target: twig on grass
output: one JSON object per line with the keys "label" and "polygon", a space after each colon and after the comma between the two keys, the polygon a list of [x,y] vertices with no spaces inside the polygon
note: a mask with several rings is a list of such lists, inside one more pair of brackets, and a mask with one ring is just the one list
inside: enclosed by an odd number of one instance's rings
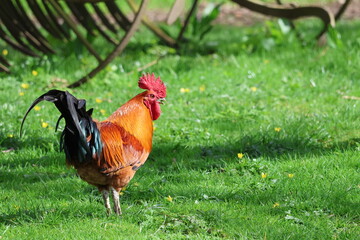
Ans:
{"label": "twig on grass", "polygon": [[343,99],[357,100],[360,100],[360,97],[352,96],[342,96]]}
{"label": "twig on grass", "polygon": [[160,56],[160,57],[148,63],[143,66],[138,68],[135,70],[128,72],[127,75],[130,75],[134,73],[135,72],[140,72],[156,64],[160,61],[163,56]]}
{"label": "twig on grass", "polygon": [[8,148],[10,149],[2,150],[2,153],[7,153],[11,152],[15,150],[14,148]]}

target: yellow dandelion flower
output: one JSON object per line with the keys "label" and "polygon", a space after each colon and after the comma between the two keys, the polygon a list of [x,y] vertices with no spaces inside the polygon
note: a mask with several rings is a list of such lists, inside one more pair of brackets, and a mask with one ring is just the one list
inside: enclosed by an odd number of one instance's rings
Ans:
{"label": "yellow dandelion flower", "polygon": [[19,96],[24,96],[26,94],[23,92],[19,92]]}
{"label": "yellow dandelion flower", "polygon": [[281,128],[280,127],[276,127],[273,129],[277,132],[280,132],[281,130]]}
{"label": "yellow dandelion flower", "polygon": [[27,89],[31,86],[27,83],[22,83],[21,86],[21,88],[26,89]]}
{"label": "yellow dandelion flower", "polygon": [[173,199],[170,195],[164,199],[168,201],[171,202],[173,201]]}
{"label": "yellow dandelion flower", "polygon": [[205,90],[205,85],[201,85],[199,88],[199,90],[200,92],[204,92]]}
{"label": "yellow dandelion flower", "polygon": [[252,87],[249,89],[253,92],[256,92],[257,91],[257,87]]}
{"label": "yellow dandelion flower", "polygon": [[103,115],[107,114],[106,113],[106,110],[102,109],[100,109],[100,113]]}
{"label": "yellow dandelion flower", "polygon": [[39,106],[35,106],[34,109],[36,111],[38,111],[42,108]]}
{"label": "yellow dandelion flower", "polygon": [[289,178],[293,178],[294,176],[294,174],[290,173],[288,175]]}
{"label": "yellow dandelion flower", "polygon": [[43,128],[46,128],[50,125],[46,122],[42,122],[41,124]]}
{"label": "yellow dandelion flower", "polygon": [[15,136],[13,134],[9,134],[7,135],[9,138],[13,138]]}
{"label": "yellow dandelion flower", "polygon": [[263,178],[263,179],[267,177],[267,173],[261,173],[261,178]]}
{"label": "yellow dandelion flower", "polygon": [[267,59],[265,59],[264,62],[266,64],[268,64],[270,61]]}
{"label": "yellow dandelion flower", "polygon": [[96,103],[102,103],[104,101],[102,99],[98,98],[95,99]]}
{"label": "yellow dandelion flower", "polygon": [[273,208],[279,207],[281,205],[277,202],[276,202],[273,204]]}
{"label": "yellow dandelion flower", "polygon": [[124,195],[124,192],[122,191],[120,192],[119,193],[120,196]]}
{"label": "yellow dandelion flower", "polygon": [[244,157],[244,154],[242,153],[238,153],[237,156],[239,159],[240,159]]}
{"label": "yellow dandelion flower", "polygon": [[180,92],[183,93],[189,93],[190,91],[190,89],[188,88],[180,88]]}
{"label": "yellow dandelion flower", "polygon": [[2,54],[2,55],[7,56],[9,52],[8,51],[7,49],[3,49]]}
{"label": "yellow dandelion flower", "polygon": [[33,71],[31,72],[33,76],[37,76],[38,74],[39,73],[35,70],[31,70]]}

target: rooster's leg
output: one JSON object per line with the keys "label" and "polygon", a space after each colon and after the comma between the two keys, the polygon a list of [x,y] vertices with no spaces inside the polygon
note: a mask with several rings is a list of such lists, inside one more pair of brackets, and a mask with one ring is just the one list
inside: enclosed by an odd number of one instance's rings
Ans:
{"label": "rooster's leg", "polygon": [[104,203],[108,216],[111,212],[110,204],[109,195],[109,191],[106,189],[104,189],[100,192],[102,192],[102,194],[104,202]]}
{"label": "rooster's leg", "polygon": [[122,214],[120,205],[119,196],[119,191],[118,191],[115,189],[111,187],[112,197],[113,195],[114,206],[114,210],[117,215],[121,215]]}

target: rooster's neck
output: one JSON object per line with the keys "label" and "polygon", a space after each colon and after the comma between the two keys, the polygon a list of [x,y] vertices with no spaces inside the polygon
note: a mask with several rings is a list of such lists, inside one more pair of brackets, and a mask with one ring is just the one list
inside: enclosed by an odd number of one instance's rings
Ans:
{"label": "rooster's neck", "polygon": [[144,93],[141,93],[133,98],[123,105],[112,114],[105,122],[110,122],[117,125],[122,127],[129,133],[138,139],[146,149],[151,150],[153,130],[153,125],[150,112],[148,108],[144,105],[143,101],[143,97]]}

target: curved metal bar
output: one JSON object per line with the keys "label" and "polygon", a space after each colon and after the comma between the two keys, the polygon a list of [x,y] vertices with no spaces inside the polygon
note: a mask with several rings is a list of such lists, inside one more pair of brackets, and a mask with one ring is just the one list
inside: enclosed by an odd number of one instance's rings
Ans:
{"label": "curved metal bar", "polygon": [[3,72],[10,73],[10,72],[9,68],[2,64],[1,65],[1,60],[0,63],[0,72]]}
{"label": "curved metal bar", "polygon": [[65,1],[66,4],[75,18],[78,23],[79,23],[86,29],[87,33],[93,36],[96,36],[95,30],[93,25],[89,24],[88,20],[80,11],[78,7],[80,6],[80,4],[67,1]]}
{"label": "curved metal bar", "polygon": [[101,23],[105,26],[112,32],[116,34],[117,32],[116,28],[115,27],[108,19],[104,14],[96,3],[92,3],[91,5],[95,11],[96,15],[98,16],[101,21]]}
{"label": "curved metal bar", "polygon": [[335,15],[335,19],[336,21],[340,19],[343,14],[351,2],[351,0],[346,0],[345,3],[344,2],[338,11]]}
{"label": "curved metal bar", "polygon": [[[335,16],[335,21],[339,20],[342,15],[345,11],[349,4],[350,4],[351,0],[346,0],[346,2],[342,4],[342,5],[338,11]],[[317,35],[317,39],[319,40],[327,30],[327,28],[325,28]]]}
{"label": "curved metal bar", "polygon": [[[25,23],[26,22],[22,17],[15,7],[10,1],[3,1],[0,10],[0,17],[4,25],[15,39],[18,42],[25,47],[29,47],[21,41],[21,37],[24,36],[27,40],[29,44],[38,50],[44,53],[54,53],[50,46],[40,38],[36,38],[36,34],[32,28]],[[26,28],[28,27],[28,31]]]}
{"label": "curved metal bar", "polygon": [[142,0],[142,2],[138,11],[132,23],[130,28],[122,39],[121,41],[111,54],[109,54],[107,58],[88,74],[79,80],[73,83],[68,86],[70,88],[74,88],[79,86],[85,83],[91,78],[93,77],[104,68],[116,57],[123,52],[123,51],[131,38],[134,34],[138,28],[141,22],[142,17],[145,12],[146,7],[148,2],[148,0]]}
{"label": "curved metal bar", "polygon": [[3,24],[11,35],[16,41],[19,45],[21,45],[23,49],[28,49],[30,53],[31,52],[32,52],[31,48],[24,42],[22,40],[20,36],[20,31],[17,29],[15,24],[12,24],[12,23],[8,16],[3,12],[2,8],[0,8],[0,20],[1,20]]}
{"label": "curved metal bar", "polygon": [[6,59],[0,55],[0,72],[3,72],[10,73],[10,71],[8,67],[10,67],[10,65]]}
{"label": "curved metal bar", "polygon": [[36,0],[29,0],[27,1],[28,5],[34,14],[40,25],[48,32],[53,36],[56,38],[57,38],[61,39],[61,35],[54,29],[50,23],[51,22],[49,18],[44,14]]}
{"label": "curved metal bar", "polygon": [[191,8],[189,13],[188,14],[183,26],[177,38],[177,42],[182,40],[183,36],[190,21],[191,16],[194,14],[198,4],[198,0],[194,0]]}
{"label": "curved metal bar", "polygon": [[324,8],[312,6],[302,7],[297,7],[289,8],[282,6],[272,6],[259,3],[255,3],[254,1],[242,0],[231,0],[234,2],[253,11],[258,12],[263,14],[277,17],[282,18],[286,18],[292,20],[304,17],[317,17],[323,21],[325,31],[329,25],[335,26],[335,20],[333,14]]}
{"label": "curved metal bar", "polygon": [[126,31],[128,30],[131,23],[124,13],[122,13],[122,12],[113,1],[106,1],[105,4],[112,16],[121,28]]}
{"label": "curved metal bar", "polygon": [[99,61],[97,62],[102,62],[102,60],[100,56],[96,51],[81,33],[78,29],[76,25],[72,19],[64,12],[59,4],[59,3],[54,0],[48,0],[49,2],[64,20],[70,27],[85,46],[92,55],[93,53],[94,57]]}
{"label": "curved metal bar", "polygon": [[10,66],[10,64],[4,57],[0,55],[0,63],[1,63],[8,67]]}
{"label": "curved metal bar", "polygon": [[49,6],[50,5],[47,0],[42,0],[42,3],[45,8],[48,15],[51,20],[51,22],[54,26],[53,29],[61,33],[65,38],[65,39],[70,40],[71,38],[70,33],[64,29],[58,21],[58,16],[55,15],[53,11]]}
{"label": "curved metal bar", "polygon": [[[165,44],[172,47],[176,47],[177,43],[176,40],[171,37],[167,34],[160,28],[153,23],[144,16],[142,19],[142,22],[157,36],[162,40],[163,40]],[[127,1],[133,12],[136,12],[138,8],[135,3],[131,0],[127,0]],[[198,0],[194,0],[196,1]]]}
{"label": "curved metal bar", "polygon": [[104,31],[101,28],[94,19],[88,11],[85,5],[80,3],[79,4],[75,4],[76,11],[78,19],[79,19],[85,28],[87,27],[84,25],[87,25],[89,29],[94,29],[100,33],[105,39],[114,45],[115,45],[119,44],[113,39]]}
{"label": "curved metal bar", "polygon": [[7,3],[6,10],[8,13],[8,15],[18,28],[21,33],[25,35],[25,36],[32,45],[36,48],[45,53],[55,53],[55,52],[51,47],[47,40],[45,38],[37,29],[34,24],[27,15],[27,14],[23,8],[19,1],[16,1],[17,5],[17,7],[13,2],[9,1]]}
{"label": "curved metal bar", "polygon": [[[38,30],[33,22],[34,21],[31,21],[21,3],[20,0],[17,0],[15,1],[17,6],[15,10],[15,5],[13,5],[14,7],[14,11],[18,12],[17,13],[17,17],[15,16],[16,18],[20,18],[21,19],[24,26],[24,27],[32,33],[33,33],[34,37],[35,37],[49,46],[48,42],[47,41]],[[19,11],[16,11],[17,10]]]}
{"label": "curved metal bar", "polygon": [[21,52],[26,55],[34,57],[39,57],[39,55],[31,50],[25,43],[20,40],[20,42],[18,41],[16,42],[11,39],[1,27],[1,24],[0,27],[0,38],[2,39],[12,47],[17,50]]}
{"label": "curved metal bar", "polygon": [[3,72],[10,73],[10,71],[8,67],[10,67],[10,65],[6,59],[0,55],[0,72]]}

